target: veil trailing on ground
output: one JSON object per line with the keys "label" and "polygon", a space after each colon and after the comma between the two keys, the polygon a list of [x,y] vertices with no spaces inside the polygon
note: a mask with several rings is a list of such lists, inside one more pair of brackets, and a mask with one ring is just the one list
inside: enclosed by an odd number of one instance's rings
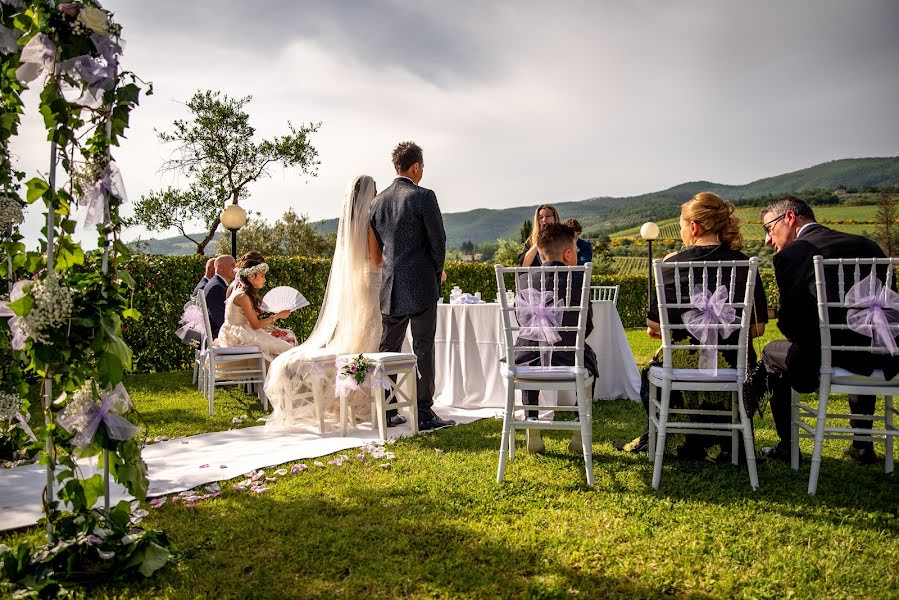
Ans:
{"label": "veil trailing on ground", "polygon": [[381,269],[373,265],[369,257],[369,226],[371,207],[376,191],[374,180],[370,176],[360,175],[349,184],[338,224],[337,239],[326,291],[316,324],[307,339],[297,347],[280,355],[270,366],[264,389],[274,410],[266,424],[266,429],[285,429],[312,424],[315,420],[312,394],[326,394],[328,398],[318,398],[326,408],[334,402],[334,384],[315,386],[309,384],[310,374],[316,379],[333,378],[333,365],[325,372],[311,373],[310,358],[323,353],[344,354],[376,351],[380,340],[381,324],[379,297]]}

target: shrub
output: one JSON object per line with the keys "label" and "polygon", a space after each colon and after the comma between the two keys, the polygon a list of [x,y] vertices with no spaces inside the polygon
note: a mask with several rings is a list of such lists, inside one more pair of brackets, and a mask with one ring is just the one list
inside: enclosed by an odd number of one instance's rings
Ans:
{"label": "shrub", "polygon": [[[182,344],[175,334],[183,309],[193,288],[202,275],[206,257],[193,255],[187,256],[133,255],[121,261],[119,268],[128,271],[138,284],[132,298],[133,305],[141,314],[140,321],[125,320],[122,333],[133,352],[135,370],[139,372],[171,371],[189,368],[193,357],[191,348]],[[283,321],[284,326],[289,327],[302,339],[308,336],[315,324],[325,291],[330,269],[330,259],[297,257],[271,257],[266,259],[271,267],[267,277],[269,287],[289,285],[301,291],[310,302],[309,306],[299,310]],[[617,308],[625,327],[642,327],[645,323],[647,287],[646,277],[637,275],[594,275],[591,285],[620,285]],[[443,301],[448,302],[450,289],[457,284],[465,293],[480,291],[485,301],[494,301],[497,289],[494,266],[480,263],[451,262],[446,264],[447,279],[442,288]],[[777,305],[777,290],[772,271],[762,270],[762,277],[770,307]]]}

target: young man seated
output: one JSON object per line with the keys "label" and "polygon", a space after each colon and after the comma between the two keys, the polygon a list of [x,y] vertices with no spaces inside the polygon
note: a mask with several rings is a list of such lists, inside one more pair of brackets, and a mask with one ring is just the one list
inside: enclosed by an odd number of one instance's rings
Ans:
{"label": "young man seated", "polygon": [[[577,258],[576,235],[573,228],[565,224],[553,223],[542,226],[537,241],[538,252],[543,258],[542,266],[575,266],[578,262]],[[564,300],[569,298],[576,299],[580,297],[584,285],[590,285],[584,282],[583,273],[578,272],[572,273],[569,281],[569,272],[544,273],[544,290],[555,290],[556,297]],[[575,366],[575,353],[571,351],[554,351],[551,356],[551,364],[555,366]],[[535,351],[521,351],[516,357],[516,364],[537,366],[541,364],[541,352]],[[535,453],[543,452],[544,448],[541,431],[528,429],[528,452]],[[584,365],[595,380],[598,372],[595,354],[589,346],[585,345],[584,354]],[[573,331],[558,332],[561,338],[555,345],[564,346],[574,346],[577,332]],[[538,405],[539,391],[533,390],[522,390],[523,402],[527,405]],[[561,324],[565,326],[577,326],[578,314],[574,311],[564,311]],[[581,435],[576,431],[569,444],[569,450],[578,453],[582,451]],[[531,277],[530,286],[541,290],[540,273],[534,273]],[[586,331],[588,336],[592,330],[592,310],[588,308]],[[539,345],[536,341],[519,338],[518,345]],[[538,414],[537,410],[529,410],[527,416],[536,420]]]}

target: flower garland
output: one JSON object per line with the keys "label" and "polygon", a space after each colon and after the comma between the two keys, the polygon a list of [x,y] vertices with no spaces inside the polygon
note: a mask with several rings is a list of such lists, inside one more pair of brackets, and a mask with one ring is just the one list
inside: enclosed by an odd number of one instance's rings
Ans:
{"label": "flower garland", "polygon": [[235,274],[240,277],[249,277],[258,274],[263,274],[267,273],[269,269],[269,265],[264,262],[250,267],[238,268],[235,269]]}

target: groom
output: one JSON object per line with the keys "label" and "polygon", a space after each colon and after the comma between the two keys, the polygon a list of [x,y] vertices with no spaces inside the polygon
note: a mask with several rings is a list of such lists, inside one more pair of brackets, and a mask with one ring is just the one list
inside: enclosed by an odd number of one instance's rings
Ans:
{"label": "groom", "polygon": [[[372,208],[371,225],[384,260],[380,296],[382,319],[382,336],[380,346],[381,352],[400,352],[407,328],[411,325],[413,344],[420,374],[417,389],[419,430],[428,430],[454,425],[455,421],[444,421],[432,409],[435,386],[435,357],[436,307],[440,289],[446,238],[441,214],[434,192],[418,186],[423,174],[423,156],[421,148],[413,142],[402,142],[393,150],[392,161],[398,177],[376,197]],[[406,420],[393,410],[388,416],[388,426],[397,426]]]}

